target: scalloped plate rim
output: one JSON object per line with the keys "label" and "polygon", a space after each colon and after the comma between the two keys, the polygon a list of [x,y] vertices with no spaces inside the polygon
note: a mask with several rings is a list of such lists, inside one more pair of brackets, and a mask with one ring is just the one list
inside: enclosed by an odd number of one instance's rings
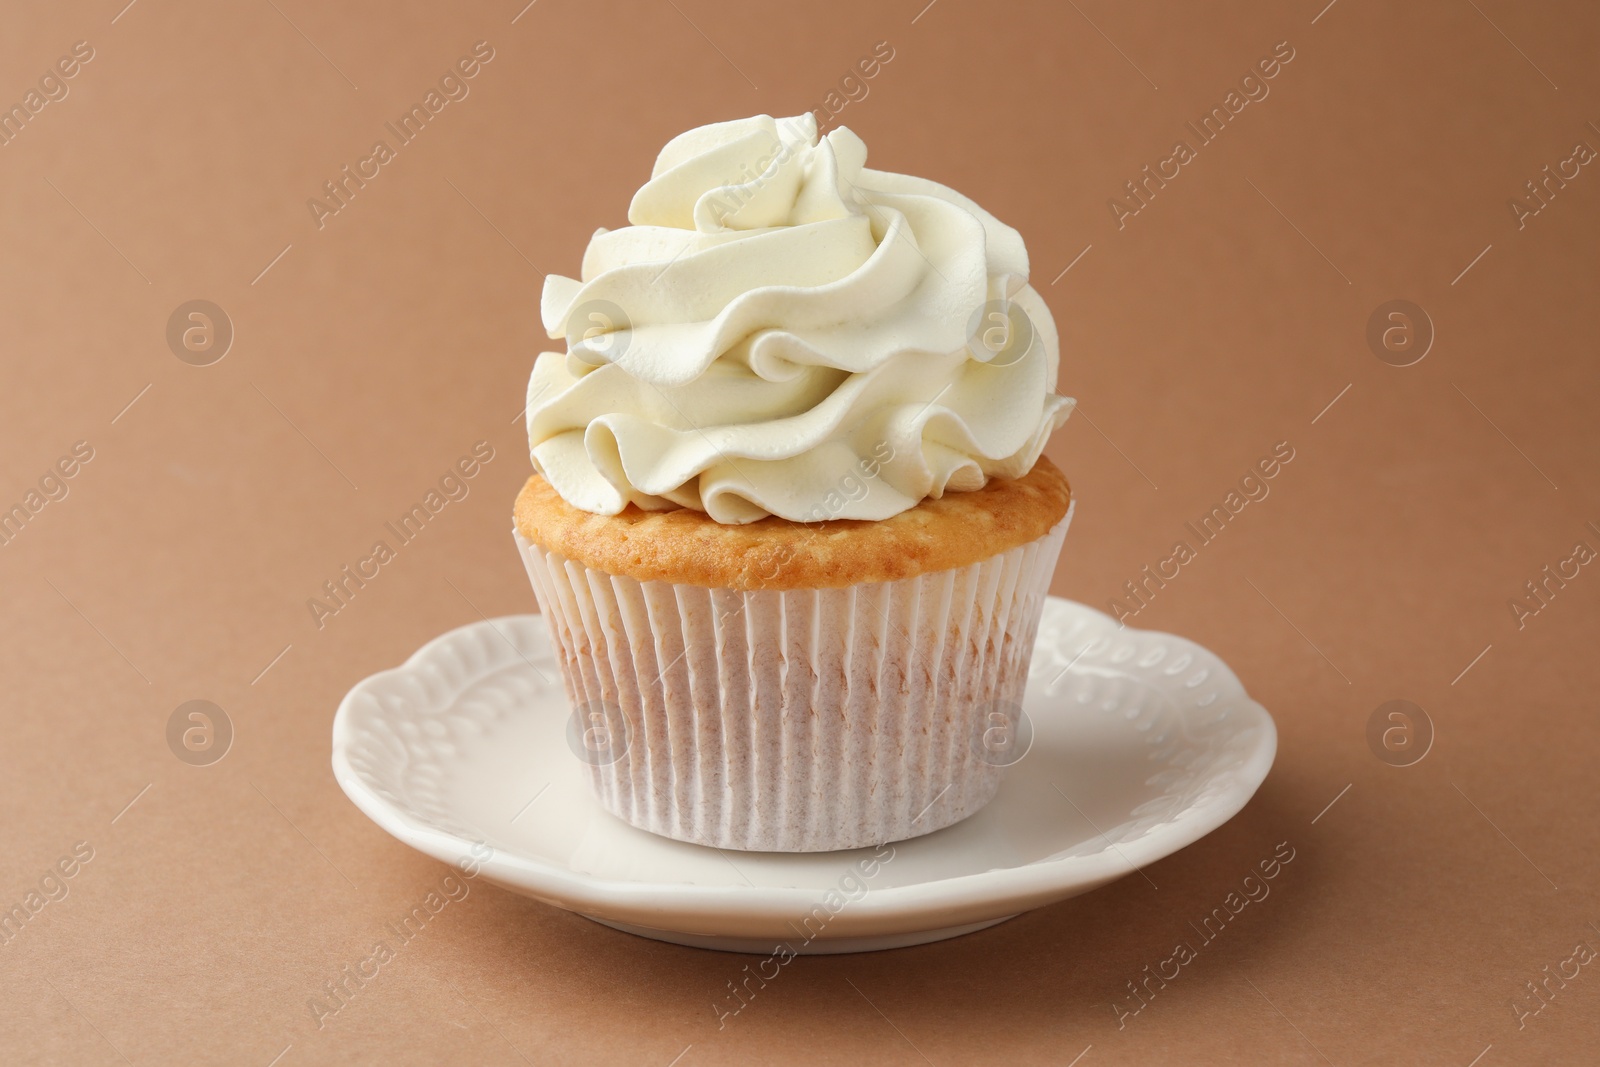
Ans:
{"label": "scalloped plate rim", "polygon": [[[1233,706],[1249,715],[1263,733],[1247,757],[1229,774],[1230,788],[1224,793],[1182,808],[1136,841],[1087,855],[1047,857],[1021,864],[872,890],[840,913],[855,928],[875,919],[874,932],[890,933],[920,929],[935,915],[940,926],[952,915],[984,914],[995,919],[1094,890],[1195,843],[1234,817],[1257,791],[1275,760],[1278,733],[1269,711],[1249,696],[1235,674],[1219,656],[1188,638],[1160,631],[1128,629],[1180,645],[1225,673]],[[497,849],[481,865],[481,875],[511,891],[590,917],[637,924],[642,913],[654,913],[670,923],[661,929],[678,933],[688,917],[726,918],[732,905],[745,920],[791,918],[818,902],[815,888],[625,881],[583,875],[552,861]],[[424,664],[436,650],[490,626],[504,637],[506,628],[543,623],[536,613],[483,618],[446,631],[424,643],[400,665],[369,675],[345,694],[334,717],[332,764],[337,782],[356,807],[392,837],[444,863],[455,863],[469,855],[472,841],[430,825],[412,813],[379,797],[349,762],[347,751],[357,713],[352,705],[363,694]],[[1050,595],[1048,601],[1089,617],[1108,631],[1120,628],[1109,615],[1075,601]],[[842,859],[871,850],[832,852]]]}

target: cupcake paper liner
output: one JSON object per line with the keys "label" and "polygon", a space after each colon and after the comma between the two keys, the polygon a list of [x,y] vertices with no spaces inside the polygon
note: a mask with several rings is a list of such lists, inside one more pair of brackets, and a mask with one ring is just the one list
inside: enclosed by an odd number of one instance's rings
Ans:
{"label": "cupcake paper liner", "polygon": [[1040,615],[1072,510],[1043,537],[964,568],[893,581],[826,589],[740,591],[634,579],[589,569],[515,535],[550,630],[574,713],[568,736],[603,807],[632,825],[670,838],[729,849],[804,852],[852,848],[915,837],[955,823],[979,810],[997,792],[1005,761],[991,741],[1016,737],[1021,702]]}

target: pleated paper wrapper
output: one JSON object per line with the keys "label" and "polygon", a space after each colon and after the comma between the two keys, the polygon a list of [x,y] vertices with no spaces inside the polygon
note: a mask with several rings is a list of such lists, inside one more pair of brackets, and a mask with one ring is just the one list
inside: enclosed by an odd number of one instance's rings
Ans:
{"label": "pleated paper wrapper", "polygon": [[1070,512],[1043,537],[970,566],[894,581],[827,589],[738,591],[615,576],[578,565],[515,534],[557,654],[575,716],[567,734],[604,809],[635,826],[677,840],[738,850],[805,852],[852,848],[921,836],[974,814],[994,797],[1018,734],[1020,706],[1043,604],[1070,518]]}

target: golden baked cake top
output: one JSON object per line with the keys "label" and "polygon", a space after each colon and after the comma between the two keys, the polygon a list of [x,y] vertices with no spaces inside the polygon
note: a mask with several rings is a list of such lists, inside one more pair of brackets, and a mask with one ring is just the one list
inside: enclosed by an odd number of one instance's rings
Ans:
{"label": "golden baked cake top", "polygon": [[982,488],[928,499],[887,519],[872,521],[841,519],[805,524],[772,516],[742,525],[723,524],[692,508],[648,512],[631,505],[615,515],[599,515],[572,507],[539,474],[530,477],[516,500],[515,527],[529,541],[590,569],[645,581],[661,581],[735,590],[826,588],[896,580],[967,566],[1042,537],[1067,514],[1071,492],[1064,474],[1042,456],[1029,473],[1018,479],[993,478]]}

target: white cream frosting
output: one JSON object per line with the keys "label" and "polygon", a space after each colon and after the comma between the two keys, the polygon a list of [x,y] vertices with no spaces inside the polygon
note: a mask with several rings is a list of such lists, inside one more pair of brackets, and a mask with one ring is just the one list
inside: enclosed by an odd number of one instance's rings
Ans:
{"label": "white cream frosting", "polygon": [[[989,477],[1018,477],[1029,471],[1074,401],[1055,394],[1059,342],[1047,305],[1027,283],[1028,258],[1020,235],[963,196],[932,181],[867,169],[865,144],[845,127],[819,140],[810,114],[780,121],[764,116],[700,127],[669,141],[630,207],[628,228],[596,231],[583,258],[580,280],[548,275],[542,297],[543,324],[569,351],[541,353],[531,375],[526,410],[533,465],[568,503],[585,511],[613,515],[631,503],[648,510],[694,507],[721,523],[746,523],[771,514],[798,521],[886,518],[946,492],[981,488]],[[1000,309],[1014,306],[1032,326],[1007,330]]]}

